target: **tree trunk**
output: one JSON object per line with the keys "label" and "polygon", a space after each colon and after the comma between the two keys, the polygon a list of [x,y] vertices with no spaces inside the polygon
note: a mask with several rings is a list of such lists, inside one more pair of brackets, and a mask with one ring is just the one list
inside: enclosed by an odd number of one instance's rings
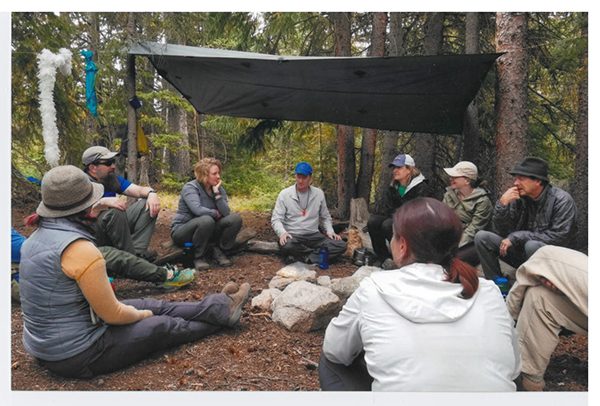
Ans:
{"label": "tree trunk", "polygon": [[[455,159],[455,161],[462,160],[472,161],[476,166],[480,167],[481,163],[479,159],[479,153],[481,150],[481,134],[479,130],[479,124],[478,120],[479,116],[478,108],[476,100],[473,100],[466,110],[463,133],[462,146],[462,152],[459,159]],[[480,52],[479,43],[479,18],[480,14],[469,12],[466,16],[465,54],[477,54]]]}
{"label": "tree trunk", "polygon": [[[417,166],[426,178],[430,180],[430,187],[434,196],[441,195],[443,189],[443,185],[438,185],[434,178],[435,174],[436,146],[436,135],[429,133],[417,133],[415,137],[416,141],[414,158]],[[426,31],[424,39],[424,51],[425,55],[438,55],[442,48],[445,13],[430,13],[427,18],[426,27]]]}
{"label": "tree trunk", "polygon": [[[354,147],[354,129],[350,126],[336,125],[338,148],[338,184],[337,188],[338,202],[338,211],[340,219],[347,220],[350,215],[350,201],[355,195],[355,183],[356,167]],[[334,52],[335,56],[351,56],[351,50],[350,15],[346,12],[337,12],[330,15],[333,23],[335,40],[334,43]]]}
{"label": "tree trunk", "polygon": [[175,165],[172,166],[173,171],[177,173],[180,179],[187,179],[191,175],[189,140],[188,124],[186,111],[182,108],[176,107],[174,110],[176,124],[176,132],[183,135],[178,144],[178,148]]}
{"label": "tree trunk", "polygon": [[[384,137],[382,146],[380,172],[376,195],[375,207],[375,211],[379,210],[385,192],[393,178],[393,172],[388,168],[388,164],[393,161],[394,157],[398,154],[398,145],[399,131],[384,131]],[[391,56],[402,56],[404,53],[404,39],[405,29],[402,22],[403,13],[394,12],[390,14],[390,30],[389,49],[388,54]]]}
{"label": "tree trunk", "polygon": [[496,177],[496,191],[499,196],[513,184],[513,177],[509,173],[522,159],[528,155],[528,103],[527,90],[528,68],[528,57],[526,49],[527,17],[525,13],[496,13],[496,52],[507,52],[497,60],[496,119],[496,150],[497,154]]}
{"label": "tree trunk", "polygon": [[[579,85],[578,98],[578,116],[576,132],[576,152],[575,175],[575,200],[578,210],[578,246],[583,252],[588,253],[588,148],[588,98],[587,51],[581,61],[581,70],[583,77]],[[582,37],[588,38],[587,13],[583,14],[586,20],[585,25],[582,30]]]}
{"label": "tree trunk", "polygon": [[[137,119],[135,110],[128,102],[127,107],[128,141],[128,180],[135,184],[138,178],[137,169],[137,156],[138,152],[137,147]],[[136,76],[135,67],[135,55],[128,54],[126,61],[126,71],[125,86],[128,101],[136,95],[135,84]],[[128,13],[127,36],[129,44],[133,43],[135,34],[135,13]]]}
{"label": "tree trunk", "polygon": [[[360,164],[357,181],[357,197],[365,199],[368,204],[370,201],[371,189],[375,163],[375,153],[377,141],[378,130],[374,129],[363,129],[363,134],[361,148]],[[373,13],[373,21],[371,45],[369,56],[381,57],[385,55],[385,36],[387,24],[387,13]]]}

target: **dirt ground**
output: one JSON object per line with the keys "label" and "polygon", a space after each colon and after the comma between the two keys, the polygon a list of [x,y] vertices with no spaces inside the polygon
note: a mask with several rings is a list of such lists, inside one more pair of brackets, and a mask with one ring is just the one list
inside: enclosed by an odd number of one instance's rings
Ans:
{"label": "dirt ground", "polygon": [[[16,391],[319,391],[317,365],[321,352],[324,331],[306,333],[290,332],[274,323],[267,314],[246,304],[240,324],[236,328],[228,329],[196,342],[158,353],[126,369],[87,380],[62,378],[44,369],[25,351],[21,342],[23,323],[20,306],[13,303],[11,321],[11,390]],[[226,281],[249,282],[252,286],[251,298],[268,288],[268,282],[284,264],[282,256],[243,252],[232,257],[233,266],[229,268],[214,267],[199,274],[191,284],[177,291],[167,293],[150,283],[121,279],[115,281],[117,298],[124,299],[146,296],[173,301],[195,301],[209,294],[219,292]],[[572,335],[562,337],[546,373],[547,391],[588,391],[588,345],[587,336]],[[270,226],[268,213],[243,212],[244,228],[252,228],[258,233],[256,239],[275,242],[275,235]],[[161,243],[169,239],[169,228],[173,214],[173,210],[162,210],[150,248],[162,254],[166,252]],[[12,208],[12,227],[28,237],[34,230],[23,225],[23,219],[34,211],[35,206]],[[347,257],[318,274],[339,277],[349,276],[357,269]]]}

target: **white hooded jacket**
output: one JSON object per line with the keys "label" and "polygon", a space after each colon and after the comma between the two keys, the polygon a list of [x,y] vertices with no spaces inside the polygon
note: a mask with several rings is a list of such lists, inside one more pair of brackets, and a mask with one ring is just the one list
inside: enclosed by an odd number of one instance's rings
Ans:
{"label": "white hooded jacket", "polygon": [[360,286],[348,300],[338,317],[334,318],[326,330],[323,348],[326,357],[332,362],[349,365],[364,348],[368,373],[375,379],[371,388],[375,391],[515,391],[516,387],[513,382],[521,371],[521,359],[517,334],[499,289],[493,282],[479,278],[479,291],[470,299],[460,299],[462,285],[446,282],[443,268],[439,265],[415,263],[397,270],[376,272],[362,281]]}

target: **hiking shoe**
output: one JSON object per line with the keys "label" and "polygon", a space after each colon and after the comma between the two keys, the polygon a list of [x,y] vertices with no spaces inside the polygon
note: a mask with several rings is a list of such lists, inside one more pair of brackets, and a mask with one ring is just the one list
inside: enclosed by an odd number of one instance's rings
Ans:
{"label": "hiking shoe", "polygon": [[195,276],[195,270],[187,268],[182,270],[176,268],[172,268],[173,272],[173,278],[166,280],[163,284],[163,288],[168,289],[176,288],[184,286],[190,283],[194,280]]}
{"label": "hiking shoe", "polygon": [[198,258],[194,260],[194,264],[195,270],[199,271],[206,270],[210,269],[210,265],[205,261],[201,258]]}
{"label": "hiking shoe", "polygon": [[242,314],[242,309],[245,304],[248,300],[250,295],[250,291],[251,287],[249,283],[245,283],[240,286],[239,291],[234,294],[229,294],[228,296],[231,301],[230,304],[230,313],[228,323],[229,328],[235,325],[239,322]]}
{"label": "hiking shoe", "polygon": [[525,375],[521,373],[522,382],[522,386],[525,391],[542,391],[545,387],[545,382],[543,379],[539,382],[537,382],[529,378]]}
{"label": "hiking shoe", "polygon": [[240,288],[239,287],[237,284],[231,281],[225,284],[221,292],[222,293],[229,295],[232,295],[238,292]]}
{"label": "hiking shoe", "polygon": [[232,266],[232,263],[219,248],[215,247],[213,249],[213,259],[222,267],[227,267]]}
{"label": "hiking shoe", "polygon": [[385,270],[390,270],[397,269],[398,267],[391,258],[388,258],[382,263],[381,268]]}

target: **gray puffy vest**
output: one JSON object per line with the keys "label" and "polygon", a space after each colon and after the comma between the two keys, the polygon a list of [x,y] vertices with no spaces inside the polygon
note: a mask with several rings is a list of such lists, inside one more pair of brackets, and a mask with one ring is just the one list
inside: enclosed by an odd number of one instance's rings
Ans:
{"label": "gray puffy vest", "polygon": [[43,219],[38,229],[23,244],[21,253],[20,282],[21,306],[24,320],[23,337],[23,344],[26,350],[35,357],[49,361],[56,361],[69,358],[85,350],[101,337],[107,328],[103,323],[93,324],[89,305],[76,282],[63,273],[61,266],[61,254],[74,241],[80,239],[93,240],[92,236],[71,221],[60,219]]}

